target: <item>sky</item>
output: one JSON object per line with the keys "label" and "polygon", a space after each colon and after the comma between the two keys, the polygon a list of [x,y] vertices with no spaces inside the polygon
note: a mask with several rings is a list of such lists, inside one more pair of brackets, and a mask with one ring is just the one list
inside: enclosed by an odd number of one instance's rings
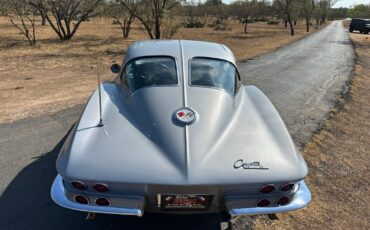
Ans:
{"label": "sky", "polygon": [[[334,8],[345,7],[350,7],[357,4],[366,4],[366,5],[370,4],[370,0],[338,0],[338,2],[333,6]],[[234,1],[236,0],[223,0],[224,3],[229,3]]]}

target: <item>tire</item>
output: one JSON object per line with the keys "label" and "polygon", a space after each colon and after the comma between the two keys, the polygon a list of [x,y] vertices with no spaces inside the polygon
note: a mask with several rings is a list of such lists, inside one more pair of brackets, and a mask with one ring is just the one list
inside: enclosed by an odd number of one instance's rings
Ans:
{"label": "tire", "polygon": [[349,32],[352,33],[353,32],[353,28],[349,28]]}

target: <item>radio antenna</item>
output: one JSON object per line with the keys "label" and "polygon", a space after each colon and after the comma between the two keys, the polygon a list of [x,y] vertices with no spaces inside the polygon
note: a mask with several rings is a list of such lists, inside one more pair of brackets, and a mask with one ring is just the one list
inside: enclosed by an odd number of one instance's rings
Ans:
{"label": "radio antenna", "polygon": [[104,125],[102,117],[102,111],[101,94],[101,88],[100,84],[101,85],[99,69],[99,57],[97,60],[97,72],[98,86],[99,102],[99,112],[100,118],[98,126],[99,127],[105,126]]}

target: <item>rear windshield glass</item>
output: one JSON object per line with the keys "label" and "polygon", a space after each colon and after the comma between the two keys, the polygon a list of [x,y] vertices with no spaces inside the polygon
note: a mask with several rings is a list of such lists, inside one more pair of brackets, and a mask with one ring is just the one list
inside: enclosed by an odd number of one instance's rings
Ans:
{"label": "rear windshield glass", "polygon": [[177,77],[175,60],[173,58],[165,57],[145,57],[132,60],[126,65],[124,73],[122,77],[122,81],[124,85],[126,85],[130,92],[134,92],[139,89],[144,87],[153,86],[157,86],[174,85],[178,84],[178,79]]}
{"label": "rear windshield glass", "polygon": [[204,58],[194,58],[191,62],[191,86],[201,86],[218,88],[224,90],[233,95],[235,90],[235,85],[237,77],[237,71],[235,67],[230,63],[226,61],[214,59]]}

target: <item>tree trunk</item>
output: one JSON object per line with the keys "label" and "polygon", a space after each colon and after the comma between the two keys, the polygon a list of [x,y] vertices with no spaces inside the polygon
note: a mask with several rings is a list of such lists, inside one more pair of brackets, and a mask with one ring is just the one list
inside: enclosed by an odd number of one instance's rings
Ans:
{"label": "tree trunk", "polygon": [[298,25],[297,24],[297,20],[294,20],[294,26]]}
{"label": "tree trunk", "polygon": [[128,38],[130,31],[130,25],[128,25],[126,24],[124,29],[123,30],[123,36],[126,40]]}
{"label": "tree trunk", "polygon": [[288,25],[288,21],[286,20],[284,20],[284,25],[286,29]]}
{"label": "tree trunk", "polygon": [[310,27],[309,23],[310,23],[309,19],[306,18],[306,32],[309,32],[309,25]]}
{"label": "tree trunk", "polygon": [[290,26],[291,36],[294,36],[294,28],[290,15],[289,11],[287,14],[287,19]]}
{"label": "tree trunk", "polygon": [[249,33],[247,32],[248,20],[248,16],[246,16],[244,20],[245,20],[244,23],[244,34],[245,34]]}
{"label": "tree trunk", "polygon": [[326,16],[323,16],[320,22],[320,25],[325,24],[326,20]]}
{"label": "tree trunk", "polygon": [[156,18],[155,21],[155,39],[160,39],[161,37],[161,33],[160,26],[161,28],[160,23],[160,18]]}
{"label": "tree trunk", "polygon": [[40,12],[41,20],[42,20],[41,23],[42,26],[46,25],[46,18],[42,10],[38,11]]}

